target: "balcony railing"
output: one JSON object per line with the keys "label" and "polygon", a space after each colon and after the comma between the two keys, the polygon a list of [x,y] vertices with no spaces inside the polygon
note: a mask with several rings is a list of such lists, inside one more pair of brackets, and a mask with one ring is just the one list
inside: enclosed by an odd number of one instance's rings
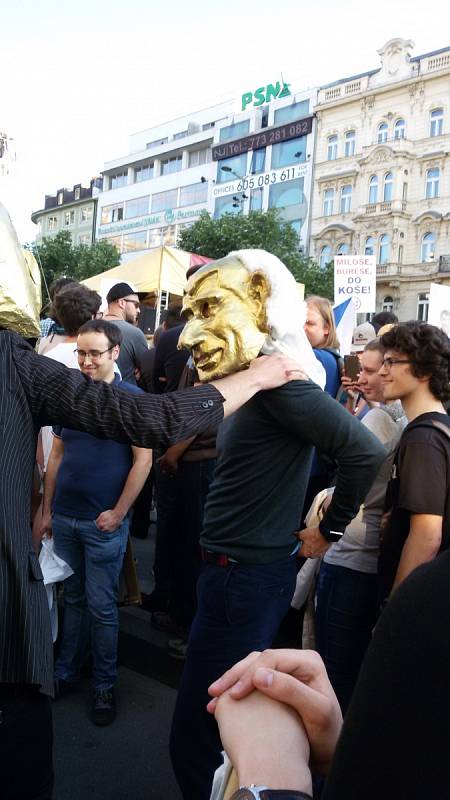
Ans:
{"label": "balcony railing", "polygon": [[391,201],[386,201],[375,203],[370,203],[361,207],[361,213],[367,215],[391,213],[397,213],[401,211],[405,212],[407,209],[407,205],[406,201],[395,200]]}

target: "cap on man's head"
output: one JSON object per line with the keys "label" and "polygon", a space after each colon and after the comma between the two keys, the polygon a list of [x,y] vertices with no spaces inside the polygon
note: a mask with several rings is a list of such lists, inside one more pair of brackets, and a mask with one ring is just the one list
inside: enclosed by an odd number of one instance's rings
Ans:
{"label": "cap on man's head", "polygon": [[128,295],[136,294],[136,291],[128,283],[124,282],[120,282],[112,286],[107,295],[106,298],[108,304],[116,301],[120,299],[124,298]]}
{"label": "cap on man's head", "polygon": [[357,326],[353,331],[352,344],[351,346],[352,352],[362,352],[369,342],[376,338],[376,334],[374,326],[368,321]]}

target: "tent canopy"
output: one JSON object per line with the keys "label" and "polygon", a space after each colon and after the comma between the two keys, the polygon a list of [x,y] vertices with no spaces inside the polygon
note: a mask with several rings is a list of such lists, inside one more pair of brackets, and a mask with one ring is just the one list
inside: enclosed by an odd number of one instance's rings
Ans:
{"label": "tent canopy", "polygon": [[151,252],[131,260],[83,281],[86,286],[101,293],[102,284],[111,286],[122,281],[131,283],[135,288],[137,292],[145,294],[164,291],[173,295],[182,296],[186,281],[186,272],[192,264],[208,263],[211,259],[193,254],[170,246],[158,247]]}

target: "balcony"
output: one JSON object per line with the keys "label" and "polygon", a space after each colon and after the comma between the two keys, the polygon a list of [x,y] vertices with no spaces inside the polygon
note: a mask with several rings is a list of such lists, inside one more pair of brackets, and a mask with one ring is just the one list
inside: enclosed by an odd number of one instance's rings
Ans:
{"label": "balcony", "polygon": [[359,211],[359,215],[364,216],[380,214],[399,213],[407,211],[407,202],[399,200],[394,200],[392,201],[386,201],[375,203],[370,203],[360,207]]}

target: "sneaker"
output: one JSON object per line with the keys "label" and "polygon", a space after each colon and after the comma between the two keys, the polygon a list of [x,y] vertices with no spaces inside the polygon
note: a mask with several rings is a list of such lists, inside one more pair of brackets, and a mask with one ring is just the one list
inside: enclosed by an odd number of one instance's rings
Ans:
{"label": "sneaker", "polygon": [[112,689],[100,690],[95,690],[92,711],[92,721],[99,726],[105,726],[110,724],[114,721],[116,714],[116,707],[114,694],[114,690]]}
{"label": "sneaker", "polygon": [[167,648],[168,655],[175,659],[180,660],[185,660],[187,651],[188,643],[188,637],[170,640],[169,640]]}
{"label": "sneaker", "polygon": [[151,618],[151,625],[157,630],[180,637],[184,635],[185,631],[181,626],[176,623],[168,612],[153,612]]}

